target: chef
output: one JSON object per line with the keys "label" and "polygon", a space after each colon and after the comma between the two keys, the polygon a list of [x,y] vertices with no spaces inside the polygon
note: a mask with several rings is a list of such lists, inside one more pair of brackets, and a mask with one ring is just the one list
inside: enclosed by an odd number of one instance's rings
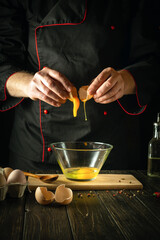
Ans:
{"label": "chef", "polygon": [[[116,1],[110,0],[105,1],[87,0],[52,0],[37,0],[33,1],[1,0],[0,5],[0,87],[0,108],[2,112],[14,108],[15,112],[10,144],[10,167],[24,169],[53,169],[57,167],[57,161],[49,145],[53,142],[62,141],[98,141],[112,144],[114,148],[104,166],[107,169],[136,169],[141,165],[139,139],[139,117],[145,110],[153,95],[157,94],[158,88],[159,64],[158,41],[159,30],[157,21],[158,11],[157,1],[128,1],[120,0]],[[83,104],[82,103],[75,118],[72,113],[72,104],[68,99],[73,85],[78,89],[85,85],[89,85],[88,94],[93,95],[92,99],[88,101],[86,106],[88,121],[84,120]]]}

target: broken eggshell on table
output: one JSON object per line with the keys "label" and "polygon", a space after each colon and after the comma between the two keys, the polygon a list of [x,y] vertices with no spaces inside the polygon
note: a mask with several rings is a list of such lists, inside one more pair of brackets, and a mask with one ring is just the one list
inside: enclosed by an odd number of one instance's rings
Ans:
{"label": "broken eggshell on table", "polygon": [[47,190],[47,187],[37,187],[35,193],[35,198],[39,204],[43,205],[47,205],[55,201],[56,202],[62,205],[67,205],[72,202],[73,197],[73,193],[71,189],[65,187],[65,184],[60,184],[56,189],[55,194],[52,192]]}
{"label": "broken eggshell on table", "polygon": [[[26,178],[22,170],[17,169],[13,170],[13,169],[8,167],[6,168],[0,168],[0,201],[1,201],[5,200],[6,196],[7,192],[8,193],[10,197],[17,198],[23,197],[27,184]],[[63,205],[67,205],[72,202],[73,197],[73,193],[71,189],[70,188],[66,188],[64,184],[60,184],[56,189],[55,194],[53,192],[49,191],[48,191],[46,187],[37,187],[36,191],[35,192],[35,197],[38,203],[42,205],[47,205],[55,201],[60,204]]]}
{"label": "broken eggshell on table", "polygon": [[21,170],[17,169],[13,170],[12,168],[7,167],[0,170],[3,170],[1,171],[0,172],[0,199],[1,201],[5,199],[7,194],[11,197],[15,198],[19,198],[23,196],[26,188],[27,184],[26,178],[24,174]]}

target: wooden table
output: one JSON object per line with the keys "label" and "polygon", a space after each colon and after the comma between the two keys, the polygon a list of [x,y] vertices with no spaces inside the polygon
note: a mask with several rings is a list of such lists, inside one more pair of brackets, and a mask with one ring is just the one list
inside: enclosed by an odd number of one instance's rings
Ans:
{"label": "wooden table", "polygon": [[[34,192],[30,193],[26,191],[24,196],[20,199],[14,199],[7,197],[4,201],[0,202],[0,240],[19,240],[17,239],[34,240],[42,239],[47,240],[54,239],[58,240],[63,239],[65,240],[76,239],[84,240],[89,239],[105,239],[112,240],[130,239],[137,240],[141,239],[154,240],[160,239],[160,198],[153,197],[153,193],[160,190],[160,178],[151,178],[147,176],[144,171],[103,171],[103,173],[126,173],[133,174],[144,186],[143,190],[119,190],[84,191],[74,191],[74,197],[72,203],[67,206],[60,206],[56,203],[46,206],[39,205],[36,201],[34,196]],[[80,192],[83,196],[78,196]]]}

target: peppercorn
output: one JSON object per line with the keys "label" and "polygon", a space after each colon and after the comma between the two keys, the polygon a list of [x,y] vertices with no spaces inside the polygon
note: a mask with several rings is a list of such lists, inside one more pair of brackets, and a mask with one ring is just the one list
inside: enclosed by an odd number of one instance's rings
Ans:
{"label": "peppercorn", "polygon": [[153,195],[154,196],[157,198],[160,198],[160,192],[154,192]]}

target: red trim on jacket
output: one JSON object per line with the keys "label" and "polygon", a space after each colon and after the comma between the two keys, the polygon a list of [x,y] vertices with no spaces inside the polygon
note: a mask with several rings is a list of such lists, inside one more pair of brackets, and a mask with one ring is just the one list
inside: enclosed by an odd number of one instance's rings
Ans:
{"label": "red trim on jacket", "polygon": [[129,70],[125,69],[124,70],[129,72],[130,76],[131,74],[135,83],[136,91],[136,95],[138,106],[141,108],[143,108],[141,112],[135,113],[130,113],[127,111],[125,109],[121,104],[119,100],[117,98],[117,101],[120,106],[125,112],[126,113],[130,115],[138,115],[143,113],[146,109],[147,105],[143,106],[140,104],[138,96],[138,91],[137,84],[134,77],[133,76],[130,72]]}
{"label": "red trim on jacket", "polygon": [[4,112],[14,108],[15,107],[21,103],[24,99],[23,97],[20,101],[21,102],[19,102],[13,106],[9,108],[4,110],[0,110],[0,112]]}
{"label": "red trim on jacket", "polygon": [[[44,25],[38,26],[35,30],[35,40],[36,50],[38,63],[39,67],[39,71],[41,70],[40,61],[38,50],[37,37],[37,30],[40,28],[55,26],[60,25],[77,25],[81,24],[85,21],[87,13],[87,0],[85,0],[85,11],[84,16],[81,22],[77,23],[66,23],[54,24]],[[41,99],[39,102],[39,106],[40,122],[40,129],[42,137],[43,145],[42,161],[43,162],[44,162],[44,158],[45,146],[45,142],[43,133],[42,129],[41,118]]]}
{"label": "red trim on jacket", "polygon": [[40,28],[48,27],[52,26],[65,25],[77,25],[81,24],[85,21],[87,12],[87,0],[85,0],[85,10],[84,17],[82,21],[78,23],[66,23],[54,24],[44,25],[38,26],[35,30],[35,36],[36,50],[37,56],[39,67],[39,72],[41,68],[40,65],[40,61],[38,52],[37,37],[37,30]]}
{"label": "red trim on jacket", "polygon": [[[0,101],[5,101],[6,101],[7,97],[6,91],[7,93],[6,86],[7,82],[9,78],[15,74],[17,72],[15,72],[11,74],[7,79],[5,83],[4,91],[5,97],[3,100],[0,99]],[[15,107],[21,103],[24,99],[23,97],[20,101],[21,102],[19,102],[13,106],[9,108],[4,110],[0,110],[0,112],[4,112],[9,110]]]}
{"label": "red trim on jacket", "polygon": [[137,113],[130,113],[127,111],[125,109],[121,104],[118,99],[117,101],[122,109],[124,110],[124,112],[130,115],[139,115],[143,113],[146,109],[147,105],[145,105],[143,110],[141,112]]}
{"label": "red trim on jacket", "polygon": [[45,147],[45,143],[44,136],[42,130],[41,116],[41,100],[39,100],[39,105],[40,119],[40,129],[43,143],[43,147],[42,158],[42,162],[44,162],[44,157]]}
{"label": "red trim on jacket", "polygon": [[2,100],[0,98],[0,101],[4,101],[7,99],[6,89],[6,85],[9,78],[15,74],[17,72],[15,72],[11,74],[7,79],[5,83],[4,90],[5,98]]}

